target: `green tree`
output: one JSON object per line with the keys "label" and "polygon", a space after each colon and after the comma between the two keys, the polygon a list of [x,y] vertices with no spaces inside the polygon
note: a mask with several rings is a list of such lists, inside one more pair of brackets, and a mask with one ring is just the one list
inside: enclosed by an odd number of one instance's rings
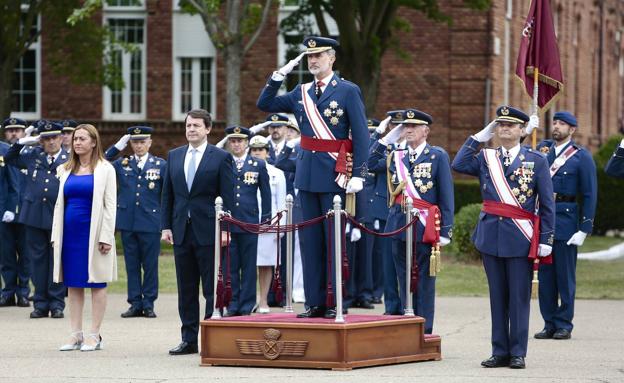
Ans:
{"label": "green tree", "polygon": [[[339,32],[341,49],[339,68],[342,75],[360,86],[368,112],[374,114],[381,71],[381,59],[388,48],[392,47],[396,49],[404,56],[399,47],[398,32],[411,30],[411,22],[396,13],[400,7],[415,9],[425,14],[430,19],[451,24],[453,20],[441,10],[438,0],[300,0],[300,7],[281,23],[281,31],[309,31],[306,16],[314,16],[320,35],[329,36],[329,30],[323,16],[325,13],[335,20]],[[483,10],[490,8],[491,0],[463,0],[464,4],[472,9]]]}
{"label": "green tree", "polygon": [[79,83],[101,83],[119,86],[119,78],[111,66],[103,65],[102,55],[108,36],[105,29],[95,21],[89,18],[76,22],[71,28],[67,23],[67,19],[77,7],[82,6],[83,0],[0,0],[0,117],[8,116],[12,110],[12,85],[14,69],[30,48],[43,34],[46,42],[46,62],[56,74],[67,75],[73,81]]}

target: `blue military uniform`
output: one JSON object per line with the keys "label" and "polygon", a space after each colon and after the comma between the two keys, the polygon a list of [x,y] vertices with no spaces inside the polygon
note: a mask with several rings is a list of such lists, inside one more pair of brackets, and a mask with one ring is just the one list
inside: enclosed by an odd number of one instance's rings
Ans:
{"label": "blue military uniform", "polygon": [[[398,289],[398,279],[394,261],[391,256],[391,241],[387,238],[375,236],[369,236],[368,252],[372,252],[373,274],[373,294],[375,298],[384,295],[385,314],[394,315],[399,315],[403,312]],[[367,210],[373,219],[373,229],[378,232],[384,232],[389,211],[388,202],[387,168],[386,164],[387,156],[392,150],[396,149],[397,145],[391,145],[383,156],[374,158],[370,157],[368,163],[368,170],[371,175],[372,188],[368,200],[368,206]],[[394,110],[387,113],[391,123],[397,125],[403,120],[404,110]],[[381,135],[373,130],[371,133],[370,148],[373,152]]]}
{"label": "blue military uniform", "polygon": [[[4,286],[0,294],[0,307],[16,305],[27,308],[30,304],[27,299],[30,292],[29,282],[30,276],[30,263],[26,254],[23,225],[19,224],[20,197],[22,189],[25,183],[25,175],[17,168],[6,164],[4,158],[10,146],[1,142],[0,147],[0,215],[13,214],[13,220],[0,223],[0,239],[2,243],[0,247],[0,274],[4,282]],[[16,118],[7,118],[2,125],[6,129],[25,129],[27,123],[23,120]]]}
{"label": "blue military uniform", "polygon": [[624,178],[624,143],[621,143],[615,150],[612,156],[609,160],[604,170],[609,176],[619,178]]}
{"label": "blue military uniform", "polygon": [[[525,358],[527,352],[532,262],[528,259],[530,243],[511,219],[498,215],[481,212],[472,240],[476,248],[481,252],[489,286],[492,324],[492,355],[507,361],[509,357]],[[555,214],[552,187],[547,161],[541,153],[525,147],[519,147],[515,159],[506,165],[502,158],[504,154],[501,148],[497,149],[497,157],[504,169],[504,176],[518,202],[525,211],[533,213],[539,195],[539,215],[541,219],[539,243],[552,246]],[[453,161],[452,168],[458,172],[478,177],[480,182],[483,201],[501,201],[490,174],[484,151],[479,149],[480,142],[471,137],[466,140]],[[506,121],[523,124],[530,119],[523,112],[511,107],[502,107],[497,110],[498,121]]]}
{"label": "blue military uniform", "polygon": [[[50,242],[54,206],[58,195],[59,181],[57,177],[57,168],[69,159],[68,153],[62,148],[55,154],[46,154],[41,147],[22,151],[23,145],[17,143],[12,145],[8,152],[5,160],[9,164],[28,171],[28,181],[24,191],[20,215],[20,220],[25,226],[25,236],[27,247],[27,253],[32,263],[32,279],[35,289],[33,300],[35,309],[31,315],[31,319],[49,315],[50,310],[55,318],[63,317],[65,288],[62,284],[52,282],[53,261],[52,248]],[[39,123],[38,131],[40,137],[50,137],[60,135],[62,127],[59,123]]]}
{"label": "blue military uniform", "polygon": [[[158,298],[158,258],[160,254],[160,205],[166,161],[147,152],[142,159],[135,155],[122,157],[112,162],[116,171],[118,188],[116,228],[121,233],[127,276],[128,302],[131,306],[129,311],[124,313],[124,317],[145,315],[153,318],[154,301]],[[134,126],[127,129],[131,140],[142,140],[150,138],[153,131],[152,127],[142,126]],[[111,146],[105,153],[107,160],[112,161],[121,152],[115,146]]]}
{"label": "blue military uniform", "polygon": [[[549,166],[555,166],[558,170],[552,177],[556,206],[556,221],[553,251],[553,264],[541,266],[540,271],[539,298],[540,310],[545,322],[546,335],[551,335],[558,330],[572,331],[573,326],[574,304],[576,285],[576,266],[578,249],[576,245],[567,245],[567,241],[579,230],[588,234],[592,232],[597,200],[597,189],[596,168],[590,152],[571,140],[557,154],[555,142],[551,140],[544,140],[536,148],[547,157]],[[577,127],[576,119],[570,112],[556,112],[553,119],[562,121],[572,126]],[[560,167],[558,161],[563,161],[567,150],[574,153]],[[581,205],[577,204],[577,196],[581,196]]]}
{"label": "blue military uniform", "polygon": [[[403,161],[422,199],[431,204],[438,206],[441,214],[440,237],[450,238],[452,234],[452,228],[454,216],[454,195],[449,156],[443,148],[432,146],[425,142],[419,155],[408,153],[403,157]],[[430,276],[430,258],[433,244],[423,242],[423,236],[425,228],[423,221],[418,221],[416,228],[414,240],[416,244],[416,261],[418,265],[418,284],[413,297],[414,311],[416,315],[425,318],[425,333],[432,334],[435,310],[435,277]],[[407,223],[401,196],[398,200],[394,199],[403,192],[405,185],[399,179],[394,161],[395,150],[388,155],[387,166],[388,187],[391,200],[387,202],[391,205],[388,216],[385,231],[391,231],[398,230]],[[391,251],[399,283],[399,287],[402,304],[402,309],[406,309],[406,285],[405,232],[392,238]],[[432,118],[426,113],[413,109],[406,109],[402,123],[407,124],[428,125],[432,124]],[[370,161],[378,160],[386,156],[388,147],[379,141],[373,146]],[[411,150],[406,146],[405,151]]]}
{"label": "blue military uniform", "polygon": [[[234,202],[231,208],[232,217],[243,222],[255,224],[259,223],[259,216],[263,222],[271,218],[271,198],[270,181],[265,161],[252,157],[247,153],[242,159],[234,158]],[[245,231],[235,225],[231,225],[230,262],[230,273],[232,289],[232,299],[227,309],[228,316],[249,315],[256,304],[256,263],[258,235]],[[248,139],[251,134],[247,128],[236,126],[226,128],[227,138],[241,138]],[[262,211],[258,210],[258,191],[260,191]]]}
{"label": "blue military uniform", "polygon": [[[270,79],[260,95],[257,104],[258,108],[267,112],[289,112],[295,115],[302,134],[301,150],[298,154],[295,181],[302,207],[303,220],[308,220],[322,215],[332,208],[334,195],[339,195],[344,202],[344,185],[338,185],[336,166],[343,166],[324,151],[310,148],[327,148],[317,136],[317,131],[324,131],[326,136],[331,135],[345,149],[346,140],[351,140],[352,151],[352,173],[354,177],[363,177],[366,173],[366,162],[368,155],[368,140],[366,117],[362,96],[358,86],[333,74],[326,84],[313,83],[296,86],[293,90],[281,96],[276,96],[283,80]],[[314,308],[315,316],[324,315],[327,300],[326,296],[328,256],[326,238],[327,226],[317,225],[303,229],[300,233],[306,300],[307,305]],[[318,37],[310,37],[303,40],[309,54],[322,53],[338,45],[335,40]],[[319,111],[317,119],[322,121],[325,126],[312,126],[304,107],[305,100]],[[303,99],[302,87],[308,91]],[[312,117],[316,112],[310,111]]]}

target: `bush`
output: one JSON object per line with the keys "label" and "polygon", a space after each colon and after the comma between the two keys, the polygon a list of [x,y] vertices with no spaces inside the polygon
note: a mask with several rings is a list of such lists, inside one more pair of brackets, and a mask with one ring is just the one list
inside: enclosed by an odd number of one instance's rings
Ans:
{"label": "bush", "polygon": [[461,208],[467,205],[481,202],[482,198],[481,199],[480,186],[479,181],[475,179],[468,180],[464,179],[454,180],[455,213],[459,212]]}
{"label": "bush", "polygon": [[464,261],[478,261],[480,258],[480,254],[471,241],[471,237],[475,229],[482,206],[481,203],[465,205],[454,217],[454,222],[451,251],[456,256],[457,260]]}
{"label": "bush", "polygon": [[596,215],[594,222],[594,234],[603,234],[610,229],[624,230],[624,205],[622,202],[622,194],[624,191],[624,180],[610,177],[604,171],[604,167],[621,141],[622,136],[614,136],[609,139],[593,156],[597,169],[597,177],[598,191]]}

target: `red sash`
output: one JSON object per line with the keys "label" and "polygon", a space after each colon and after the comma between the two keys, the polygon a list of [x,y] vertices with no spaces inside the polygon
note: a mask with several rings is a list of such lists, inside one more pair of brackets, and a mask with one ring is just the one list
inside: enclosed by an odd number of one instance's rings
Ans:
{"label": "red sash", "polygon": [[[529,259],[533,260],[537,258],[540,232],[540,217],[517,206],[501,202],[490,200],[485,200],[483,203],[482,211],[488,214],[514,219],[527,219],[532,221],[533,225],[533,233],[530,244],[530,249],[528,255]],[[544,264],[552,264],[552,258],[550,254],[549,256],[540,259],[540,262]]]}
{"label": "red sash", "polygon": [[[424,243],[437,244],[440,240],[440,231],[436,229],[440,226],[441,214],[439,207],[424,200],[417,198],[413,198],[413,207],[420,210],[427,210],[428,212],[424,226],[424,231],[422,241]],[[395,203],[403,205],[404,199],[403,193],[395,197]]]}
{"label": "red sash", "polygon": [[352,170],[348,165],[350,162],[346,155],[352,153],[352,141],[348,139],[341,140],[337,139],[318,139],[302,135],[300,144],[302,149],[319,152],[338,153],[336,160],[335,171],[338,173],[343,173],[350,174]]}

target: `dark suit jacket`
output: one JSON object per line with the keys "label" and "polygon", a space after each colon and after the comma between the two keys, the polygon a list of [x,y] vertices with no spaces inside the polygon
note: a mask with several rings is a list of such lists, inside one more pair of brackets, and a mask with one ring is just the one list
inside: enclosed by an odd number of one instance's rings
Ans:
{"label": "dark suit jacket", "polygon": [[208,246],[214,244],[215,214],[215,200],[218,196],[222,197],[226,211],[231,207],[234,187],[234,171],[230,154],[212,145],[208,144],[199,164],[190,192],[187,187],[184,169],[184,162],[188,145],[176,148],[170,151],[168,155],[162,194],[162,217],[161,222],[163,230],[172,229],[174,243],[179,244],[183,242],[189,215],[193,223],[194,234],[200,246]]}

